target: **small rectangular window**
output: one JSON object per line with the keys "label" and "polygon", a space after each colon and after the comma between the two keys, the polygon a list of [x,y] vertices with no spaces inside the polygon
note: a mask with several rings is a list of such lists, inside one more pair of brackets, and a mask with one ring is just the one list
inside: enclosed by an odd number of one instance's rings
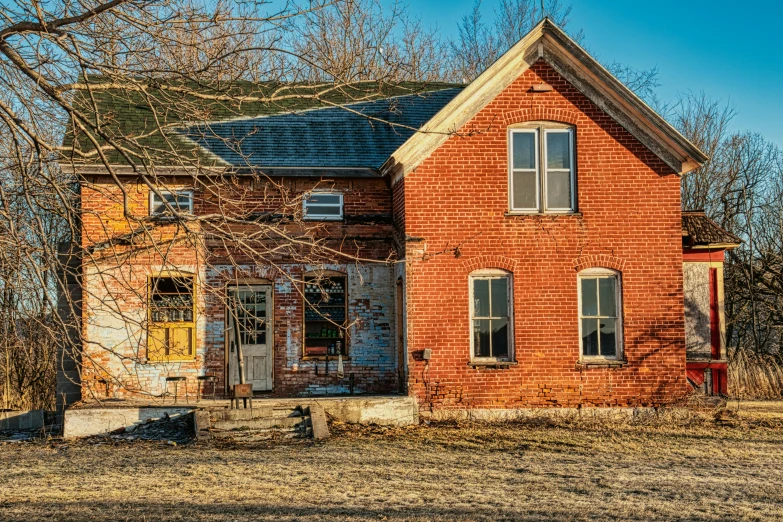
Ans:
{"label": "small rectangular window", "polygon": [[512,130],[510,134],[510,207],[512,211],[523,212],[572,212],[576,209],[573,138],[573,130],[568,128],[549,128],[542,126],[536,128]]}
{"label": "small rectangular window", "polygon": [[343,195],[332,193],[314,193],[303,199],[303,207],[304,219],[309,220],[343,220]]}
{"label": "small rectangular window", "polygon": [[619,276],[607,271],[602,273],[588,273],[580,276],[579,280],[581,348],[583,357],[598,357],[616,359],[620,356],[621,334],[621,322],[619,301],[620,297]]}
{"label": "small rectangular window", "polygon": [[511,319],[510,278],[506,275],[476,275],[471,278],[471,292],[472,296],[471,311],[471,323],[472,333],[471,342],[474,359],[487,359],[510,360],[512,354],[511,329]]}
{"label": "small rectangular window", "polygon": [[[150,215],[164,215],[172,213],[168,207],[176,211],[181,212],[192,213],[193,209],[193,190],[168,191],[159,190],[160,196],[153,191],[150,192]],[[164,204],[164,200],[168,205]]]}

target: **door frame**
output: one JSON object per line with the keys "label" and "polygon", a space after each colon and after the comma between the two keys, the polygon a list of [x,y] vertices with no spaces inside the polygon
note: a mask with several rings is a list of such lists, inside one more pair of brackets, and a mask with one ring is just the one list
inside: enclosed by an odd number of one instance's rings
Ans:
{"label": "door frame", "polygon": [[401,276],[396,279],[395,286],[395,306],[396,310],[395,319],[396,326],[395,337],[395,343],[397,346],[397,362],[398,386],[398,393],[405,394],[408,389],[408,373],[405,320],[406,316],[405,303],[405,281]]}
{"label": "door frame", "polygon": [[270,293],[270,297],[267,303],[267,342],[271,359],[271,381],[272,385],[271,389],[262,393],[273,393],[275,388],[275,354],[276,350],[275,343],[275,332],[274,327],[275,319],[274,314],[275,286],[273,281],[266,279],[242,279],[244,280],[227,283],[224,290],[224,312],[223,316],[224,334],[224,391],[227,397],[229,396],[231,375],[230,370],[230,337],[232,334],[231,329],[229,303],[230,292],[234,289],[245,287],[251,288],[256,287],[269,287]]}

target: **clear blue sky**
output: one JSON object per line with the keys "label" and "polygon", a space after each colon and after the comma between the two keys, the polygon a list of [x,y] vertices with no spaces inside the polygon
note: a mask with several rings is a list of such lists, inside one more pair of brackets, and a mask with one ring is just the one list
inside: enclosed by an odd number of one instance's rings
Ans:
{"label": "clear blue sky", "polygon": [[[661,87],[657,91],[663,101],[673,100],[678,92],[703,91],[711,98],[730,102],[738,113],[733,122],[734,130],[759,132],[767,139],[783,148],[783,0],[655,0],[573,0],[570,31],[583,29],[587,48],[605,62],[616,60],[640,69],[659,67]],[[409,0],[410,14],[420,16],[425,25],[437,25],[444,36],[455,34],[458,20],[471,9],[474,0]],[[490,22],[499,0],[483,0],[482,10]],[[570,0],[561,0],[567,6]]]}

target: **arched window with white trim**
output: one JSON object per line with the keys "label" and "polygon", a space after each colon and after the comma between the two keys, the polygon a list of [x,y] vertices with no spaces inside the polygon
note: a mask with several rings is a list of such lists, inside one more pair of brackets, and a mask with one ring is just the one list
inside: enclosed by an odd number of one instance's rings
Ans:
{"label": "arched window with white trim", "polygon": [[622,303],[621,278],[619,273],[613,270],[602,268],[591,268],[580,272],[578,277],[580,345],[582,358],[620,359],[622,352]]}
{"label": "arched window with white trim", "polygon": [[476,360],[492,360],[509,361],[513,359],[513,302],[512,291],[513,287],[511,274],[505,271],[496,269],[486,269],[473,272],[470,277],[471,359]]}

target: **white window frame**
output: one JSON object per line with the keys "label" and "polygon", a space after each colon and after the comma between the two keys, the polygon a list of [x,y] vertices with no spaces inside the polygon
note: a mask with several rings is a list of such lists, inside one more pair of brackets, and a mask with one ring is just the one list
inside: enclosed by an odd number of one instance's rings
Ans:
{"label": "white window frame", "polygon": [[[181,213],[183,211],[190,214],[193,214],[193,203],[194,193],[193,189],[169,190],[159,190],[157,191],[162,195],[174,195],[178,196],[187,194],[189,197],[189,201],[187,209],[180,209]],[[155,199],[156,195],[154,191],[150,190],[149,195],[149,216],[163,216],[168,215],[164,212],[155,212]]]}
{"label": "white window frame", "polygon": [[[311,191],[308,196],[302,198],[303,210],[303,219],[307,221],[340,221],[344,219],[344,195],[338,192],[322,191]],[[320,195],[339,196],[339,216],[331,215],[316,214],[307,215],[307,204],[309,197]],[[338,204],[326,204],[320,203],[319,206],[337,207]]]}
{"label": "white window frame", "polygon": [[[519,214],[538,213],[564,214],[577,212],[576,199],[576,177],[575,130],[573,126],[540,123],[527,125],[523,127],[509,129],[508,136],[508,201],[510,212]],[[531,169],[515,169],[513,163],[513,141],[514,135],[520,133],[534,133],[535,151],[536,193],[536,208],[514,208],[513,194],[514,172],[530,172]],[[571,197],[570,208],[549,208],[547,202],[547,184],[549,171],[562,172],[570,170]],[[552,169],[548,169],[547,154],[547,135],[551,133],[565,133],[569,134],[570,169]]]}
{"label": "white window frame", "polygon": [[[602,268],[590,268],[579,272],[577,279],[578,305],[577,315],[578,319],[579,339],[579,348],[580,360],[595,361],[614,361],[623,360],[624,354],[624,335],[623,314],[622,287],[622,280],[621,273],[612,269]],[[584,352],[582,328],[582,279],[591,279],[610,278],[614,278],[616,282],[615,287],[616,311],[617,314],[615,330],[616,350],[614,356],[596,355],[585,355]],[[595,318],[601,318],[599,309],[599,314]],[[600,333],[599,335],[599,352],[600,350]],[[594,316],[590,316],[586,318],[591,318]]]}
{"label": "white window frame", "polygon": [[[515,361],[514,332],[514,321],[513,274],[504,270],[494,269],[482,269],[471,273],[468,279],[469,289],[469,326],[470,348],[470,360],[474,362],[490,362],[497,361],[510,362]],[[507,287],[508,339],[508,355],[505,357],[476,357],[475,352],[474,319],[475,321],[474,281],[484,279],[488,280],[502,278],[506,280]],[[479,319],[502,319],[502,317],[482,317]],[[491,292],[489,296],[491,304]]]}

